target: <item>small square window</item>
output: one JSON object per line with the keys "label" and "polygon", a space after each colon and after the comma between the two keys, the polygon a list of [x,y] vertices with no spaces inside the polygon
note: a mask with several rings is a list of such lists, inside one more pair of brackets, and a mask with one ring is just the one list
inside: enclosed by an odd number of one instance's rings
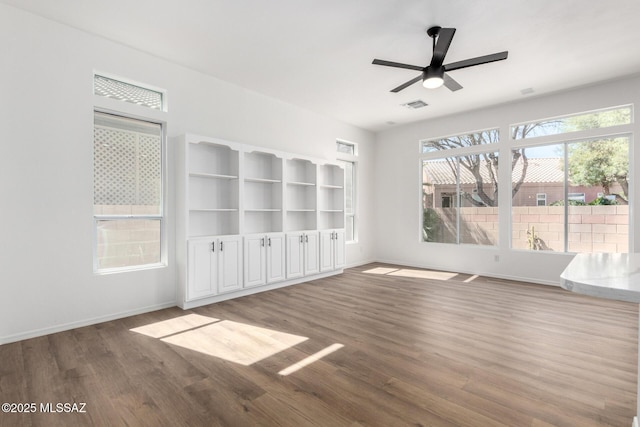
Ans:
{"label": "small square window", "polygon": [[94,94],[127,102],[159,110],[163,110],[163,93],[149,89],[102,76],[96,74],[94,77]]}
{"label": "small square window", "polygon": [[337,150],[339,153],[343,153],[351,155],[355,155],[357,154],[355,150],[355,145],[340,141],[337,141]]}

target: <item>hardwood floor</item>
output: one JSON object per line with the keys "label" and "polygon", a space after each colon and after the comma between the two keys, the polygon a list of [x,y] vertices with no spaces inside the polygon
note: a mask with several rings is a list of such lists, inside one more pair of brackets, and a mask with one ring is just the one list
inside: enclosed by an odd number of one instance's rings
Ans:
{"label": "hardwood floor", "polygon": [[[1,426],[127,425],[132,426],[500,426],[630,426],[635,413],[638,305],[585,297],[552,287],[378,264],[346,270],[345,274],[190,310],[169,309],[0,346],[0,401],[37,404],[36,414],[0,413]],[[84,413],[42,413],[40,404],[85,403]]]}

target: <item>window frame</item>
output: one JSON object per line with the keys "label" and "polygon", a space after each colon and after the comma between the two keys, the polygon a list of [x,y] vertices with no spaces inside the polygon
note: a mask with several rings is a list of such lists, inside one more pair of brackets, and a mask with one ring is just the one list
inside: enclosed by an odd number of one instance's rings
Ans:
{"label": "window frame", "polygon": [[[418,238],[420,243],[431,244],[439,244],[496,249],[500,246],[500,232],[499,228],[495,244],[483,244],[463,242],[460,235],[460,219],[461,197],[462,192],[459,180],[457,178],[455,194],[446,194],[449,198],[452,208],[456,208],[456,237],[455,242],[437,242],[425,241],[423,237],[424,209],[423,203],[424,197],[423,191],[424,187],[424,177],[423,173],[424,163],[430,161],[448,159],[446,158],[456,159],[457,176],[460,177],[460,163],[459,158],[470,155],[481,155],[491,153],[495,153],[500,159],[501,155],[500,145],[501,141],[500,134],[501,129],[497,127],[491,127],[479,131],[460,134],[463,135],[494,130],[497,132],[498,140],[490,144],[484,144],[426,152],[422,152],[423,143],[424,139],[419,141],[419,201],[419,223]],[[497,223],[500,223],[500,199],[498,198],[497,202],[498,216]],[[499,168],[496,176],[497,180],[495,184],[500,185],[500,177],[501,173]]]}
{"label": "window frame", "polygon": [[[509,136],[508,148],[511,159],[514,150],[541,147],[553,145],[559,145],[563,146],[564,169],[568,168],[568,159],[567,146],[573,143],[580,143],[605,139],[627,138],[629,158],[633,159],[633,117],[634,105],[630,104],[632,115],[631,123],[622,125],[561,133],[522,139],[513,139],[511,130]],[[590,253],[568,251],[568,232],[567,225],[569,203],[564,203],[564,245],[563,250],[548,250],[540,251],[546,254],[573,255],[579,253]],[[536,253],[537,251],[517,248],[513,247],[512,235],[513,231],[513,198],[509,197],[509,239],[508,249],[519,252]],[[628,225],[627,243],[628,253],[634,252],[634,232],[633,223],[631,220]],[[563,191],[565,200],[569,199],[568,187],[568,177],[564,177]],[[628,204],[630,212],[634,209],[635,201],[632,195],[634,190],[630,190]],[[634,173],[632,160],[629,164],[629,183],[633,182]],[[614,109],[615,107],[587,111],[583,114]],[[559,118],[576,116],[584,113],[576,113],[556,117]],[[509,125],[509,130],[513,126],[523,124],[519,123],[515,125]],[[530,123],[534,121],[523,123]]]}
{"label": "window frame", "polygon": [[[124,273],[168,267],[168,238],[169,228],[167,221],[169,187],[167,129],[168,94],[166,90],[112,74],[94,70],[91,82],[91,89],[93,96],[91,139],[93,146],[94,140],[93,136],[95,121],[95,113],[109,114],[129,119],[138,120],[160,125],[161,129],[160,147],[161,163],[161,194],[160,213],[161,217],[160,224],[160,261],[155,263],[113,268],[98,268],[98,254],[97,250],[98,238],[97,220],[94,209],[92,209],[92,267],[94,275],[105,275],[117,273]],[[95,94],[93,84],[95,74],[144,88],[163,93],[163,109],[161,110]],[[94,150],[90,149],[90,161],[93,166]],[[110,219],[105,216],[100,216],[99,220]],[[145,219],[142,217],[135,217],[132,219]],[[93,187],[91,194],[93,200],[94,192]],[[120,215],[118,219],[124,219]]]}
{"label": "window frame", "polygon": [[[416,139],[416,149],[418,160],[416,167],[417,186],[416,190],[417,208],[416,214],[417,218],[416,237],[420,243],[435,243],[424,241],[422,232],[423,218],[423,184],[422,165],[424,160],[434,160],[491,150],[498,152],[502,159],[512,159],[513,150],[544,145],[559,144],[620,137],[627,137],[629,141],[629,159],[635,158],[634,133],[637,127],[635,117],[636,105],[632,103],[602,105],[585,111],[570,110],[564,114],[559,114],[540,119],[523,117],[521,120],[500,122],[477,131],[466,131],[449,133],[445,136],[421,138]],[[618,124],[612,126],[587,129],[520,139],[514,139],[512,128],[519,125],[577,116],[604,111],[608,111],[630,107],[630,123]],[[489,130],[499,128],[500,138],[494,143],[474,146],[424,152],[423,148],[424,142],[438,140],[457,135],[466,135]],[[499,227],[499,233],[498,244],[492,248],[502,251],[507,250],[521,251],[512,247],[512,218],[513,200],[511,196],[511,192],[502,190],[499,202],[499,213],[503,218]],[[634,196],[636,192],[634,183],[635,171],[635,165],[630,160],[628,180],[630,184],[628,205],[630,213],[634,211],[636,203]],[[500,168],[498,182],[501,189],[511,188],[512,182],[511,168]],[[630,221],[628,225],[628,252],[636,251],[636,236],[634,222]],[[544,253],[566,256],[568,252],[557,252],[545,251]],[[507,164],[509,160],[502,160],[501,164]],[[506,215],[510,216],[508,222],[504,219]]]}
{"label": "window frame", "polygon": [[[359,165],[358,148],[358,144],[340,139],[336,139],[336,160],[343,162],[347,162],[352,164],[352,213],[347,213],[345,203],[345,233],[346,231],[346,222],[349,217],[353,218],[353,239],[348,241],[345,237],[345,244],[353,244],[358,243],[358,224],[359,220],[358,191],[358,171]],[[344,152],[338,151],[338,144],[353,146],[353,154],[348,154]],[[346,197],[346,170],[345,172],[345,199]]]}
{"label": "window frame", "polygon": [[[168,263],[167,226],[166,222],[168,181],[167,172],[167,152],[166,123],[162,121],[154,120],[147,117],[135,116],[124,114],[118,111],[107,110],[99,108],[94,108],[94,123],[93,128],[95,128],[95,113],[107,114],[127,119],[142,121],[160,126],[160,160],[161,188],[159,210],[159,214],[142,214],[120,215],[99,214],[93,213],[93,240],[92,244],[93,250],[93,268],[94,274],[99,275],[162,268],[166,267]],[[128,221],[131,220],[158,220],[160,223],[160,260],[154,263],[140,264],[122,267],[118,267],[100,268],[98,264],[98,223],[101,221]],[[152,110],[147,107],[137,106],[137,107]],[[95,154],[92,149],[92,162]],[[92,197],[96,193],[92,189]]]}
{"label": "window frame", "polygon": [[[536,206],[547,206],[547,193],[545,192],[543,193],[536,193]],[[539,204],[542,200],[543,204]]]}
{"label": "window frame", "polygon": [[[93,70],[92,79],[92,93],[94,96],[94,104],[103,104],[105,101],[114,106],[110,107],[116,112],[123,110],[128,110],[131,106],[140,111],[141,116],[155,115],[155,113],[164,113],[168,112],[168,91],[162,88],[138,81],[107,72],[97,70]],[[162,108],[158,109],[143,105],[141,105],[124,100],[99,95],[95,93],[95,79],[96,75],[102,77],[147,90],[161,94],[162,102]]]}

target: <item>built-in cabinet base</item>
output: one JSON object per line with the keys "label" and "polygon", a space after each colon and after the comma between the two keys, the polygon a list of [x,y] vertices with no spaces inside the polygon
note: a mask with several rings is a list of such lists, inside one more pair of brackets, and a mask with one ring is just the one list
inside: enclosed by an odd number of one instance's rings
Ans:
{"label": "built-in cabinet base", "polygon": [[273,283],[258,287],[250,287],[241,289],[233,292],[205,297],[188,301],[183,301],[178,305],[183,309],[189,309],[197,307],[253,294],[298,284],[313,280],[337,275],[342,273],[344,269],[340,269],[304,277]]}

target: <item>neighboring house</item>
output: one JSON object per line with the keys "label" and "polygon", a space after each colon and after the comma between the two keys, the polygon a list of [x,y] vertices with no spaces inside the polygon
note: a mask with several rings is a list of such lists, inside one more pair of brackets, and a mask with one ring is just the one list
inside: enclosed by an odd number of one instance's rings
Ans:
{"label": "neighboring house", "polygon": [[[529,158],[524,182],[513,198],[512,206],[543,206],[550,205],[564,198],[564,172],[561,158]],[[429,161],[423,169],[423,190],[425,194],[425,207],[452,207],[456,205],[456,176],[449,164],[444,161]],[[588,203],[604,194],[601,186],[584,186],[570,185],[568,189],[568,199]],[[460,166],[460,188],[461,194],[467,194],[473,199],[482,204],[477,194],[476,177],[467,169]],[[485,164],[480,164],[480,173],[486,194],[492,196],[493,181]],[[513,180],[517,180],[521,176],[522,163],[518,162],[512,173]],[[610,188],[611,193],[620,193],[621,189],[617,183]],[[463,199],[461,206],[474,206],[471,202]]]}

